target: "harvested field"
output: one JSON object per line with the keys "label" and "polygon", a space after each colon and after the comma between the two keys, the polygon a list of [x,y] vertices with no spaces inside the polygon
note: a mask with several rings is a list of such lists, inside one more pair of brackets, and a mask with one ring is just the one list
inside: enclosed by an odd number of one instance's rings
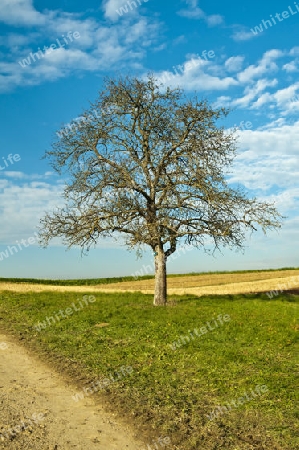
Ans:
{"label": "harvested field", "polygon": [[[275,290],[290,290],[299,288],[299,269],[288,270],[239,273],[189,275],[172,277],[168,277],[168,293],[180,295],[185,294],[203,295],[232,294],[259,292],[265,292]],[[86,286],[63,286],[43,285],[27,283],[0,282],[0,290],[6,290],[20,292],[34,292],[51,291],[74,292],[119,292],[123,291],[132,292],[139,291],[143,293],[150,294],[154,292],[154,279],[149,280],[129,281],[102,285]]]}

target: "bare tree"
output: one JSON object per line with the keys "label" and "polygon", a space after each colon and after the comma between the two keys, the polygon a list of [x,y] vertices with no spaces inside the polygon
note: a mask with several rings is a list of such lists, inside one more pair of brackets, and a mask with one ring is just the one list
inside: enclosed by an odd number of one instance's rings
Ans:
{"label": "bare tree", "polygon": [[227,174],[235,156],[236,144],[234,134],[215,124],[217,120],[225,118],[228,112],[225,108],[214,109],[204,100],[200,100],[196,97],[188,98],[180,88],[172,89],[161,86],[154,77],[150,76],[145,80],[130,77],[106,80],[103,90],[89,111],[84,112],[82,121],[67,132],[60,133],[61,138],[55,142],[45,156],[50,158],[52,167],[60,174],[65,171],[69,178],[64,191],[66,206],[43,217],[40,229],[40,242],[45,247],[53,237],[62,237],[64,243],[70,247],[76,245],[81,247],[83,251],[90,248],[99,238],[115,235],[123,236],[129,249],[145,244],[151,247],[155,260],[155,286],[154,305],[166,305],[166,261],[181,242],[205,249],[206,238],[212,239],[215,249],[225,246],[232,248],[242,248],[246,238],[246,232],[260,226],[264,231],[280,227],[282,217],[271,204],[248,198],[240,189],[232,189],[227,182]]}

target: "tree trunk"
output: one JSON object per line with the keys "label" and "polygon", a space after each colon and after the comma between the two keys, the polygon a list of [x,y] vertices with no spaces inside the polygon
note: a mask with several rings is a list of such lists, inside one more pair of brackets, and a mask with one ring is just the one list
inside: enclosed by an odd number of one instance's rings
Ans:
{"label": "tree trunk", "polygon": [[165,306],[167,299],[167,291],[166,268],[166,259],[165,254],[162,247],[156,250],[155,261],[155,283],[154,306]]}

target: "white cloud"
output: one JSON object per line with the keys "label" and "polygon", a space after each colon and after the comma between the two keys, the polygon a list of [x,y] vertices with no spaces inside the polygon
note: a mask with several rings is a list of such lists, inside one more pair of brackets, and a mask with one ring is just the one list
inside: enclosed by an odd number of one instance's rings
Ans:
{"label": "white cloud", "polygon": [[10,48],[13,52],[18,51],[20,51],[31,42],[35,39],[36,35],[36,33],[26,33],[26,35],[14,33],[8,33],[4,36],[0,36],[0,44],[1,46]]}
{"label": "white cloud", "polygon": [[82,19],[80,14],[68,13],[64,12],[56,11],[51,18],[47,23],[49,38],[53,40],[47,44],[55,42],[57,38],[63,41],[62,35],[67,35],[68,32],[77,32],[81,36],[77,39],[70,42],[68,41],[70,46],[76,45],[77,47],[87,48],[93,45],[94,41],[94,35],[100,25],[94,19],[88,18]]}
{"label": "white cloud", "polygon": [[277,85],[278,83],[277,79],[270,80],[266,79],[260,79],[253,85],[247,86],[244,91],[245,95],[241,98],[239,98],[235,99],[232,103],[233,106],[237,106],[242,107],[244,108],[249,106],[253,100],[254,99],[263,91],[268,87],[272,87]]}
{"label": "white cloud", "polygon": [[200,19],[205,17],[205,15],[204,11],[200,8],[198,6],[198,1],[196,0],[185,0],[185,2],[189,8],[180,10],[178,14],[184,17],[190,18],[193,19]]}
{"label": "white cloud", "polygon": [[278,69],[278,67],[275,61],[277,58],[284,56],[284,52],[274,49],[269,51],[265,52],[263,56],[257,65],[250,65],[243,71],[238,74],[238,79],[243,83],[247,83],[257,77],[267,74],[271,74],[275,73]]}
{"label": "white cloud", "polygon": [[289,212],[289,214],[293,212],[298,213],[299,195],[299,187],[289,187],[284,190],[279,192],[276,194],[271,194],[267,196],[267,200],[271,202],[275,202],[276,207],[284,214]]}
{"label": "white cloud", "polygon": [[[218,75],[221,74],[221,78],[224,78],[226,74],[232,74],[237,83],[240,87],[244,84],[246,84],[242,95],[236,91],[233,96],[220,96],[213,105],[236,106],[244,109],[246,108],[257,111],[266,106],[268,110],[268,118],[275,117],[278,111],[281,116],[291,115],[298,112],[299,108],[299,82],[291,83],[294,79],[289,69],[287,77],[285,71],[287,67],[286,61],[293,49],[289,52],[275,49],[268,51],[260,58],[256,64],[251,64],[242,70],[245,64],[245,59],[241,56],[233,56],[227,59],[222,66],[219,63],[209,67],[209,73],[215,73],[218,69]],[[279,89],[275,90],[273,89],[279,85]]]}
{"label": "white cloud", "polygon": [[252,109],[258,109],[267,103],[273,108],[274,106],[280,109],[281,113],[283,116],[294,113],[299,110],[299,96],[296,91],[299,91],[299,84],[298,82],[285,88],[280,89],[273,93],[268,92],[264,94],[254,103],[251,106]]}
{"label": "white cloud", "polygon": [[[45,23],[42,28],[35,26],[35,32],[30,34],[31,40],[22,40],[17,34],[9,39],[3,37],[0,42],[8,47],[0,65],[0,91],[8,91],[19,85],[33,85],[48,81],[53,81],[67,76],[73,71],[101,71],[116,68],[138,67],[144,56],[146,47],[152,44],[155,45],[159,29],[159,24],[150,18],[138,16],[132,21],[123,20],[109,27],[89,18],[83,19],[80,14],[74,14],[57,11],[47,11]],[[79,38],[70,40],[68,36],[68,32],[79,33]],[[53,44],[57,46],[51,53],[45,53],[45,46],[49,48]],[[40,58],[30,56],[37,53],[40,47]],[[65,46],[58,49],[57,39]],[[64,35],[67,43],[63,40]]]}
{"label": "white cloud", "polygon": [[[288,56],[289,52],[273,49],[264,53],[256,64],[252,64],[246,67],[245,56],[232,56],[225,60],[223,56],[205,60],[198,55],[195,58],[191,55],[187,55],[187,59],[182,65],[178,65],[172,70],[167,70],[161,71],[156,74],[160,81],[172,86],[177,86],[179,85],[188,90],[192,90],[196,89],[201,91],[227,89],[234,87],[245,85],[243,95],[238,97],[237,92],[232,96],[222,96],[213,104],[228,106],[237,106],[243,108],[259,109],[268,102],[270,110],[272,108],[271,104],[276,105],[280,108],[286,107],[288,101],[288,111],[295,111],[299,106],[299,99],[295,102],[296,91],[297,87],[293,85],[280,89],[276,92],[273,92],[273,88],[279,85],[282,80],[278,75],[282,69],[282,65],[278,60]],[[197,63],[195,68],[194,60]],[[277,77],[273,77],[274,73]]]}
{"label": "white cloud", "polygon": [[290,73],[294,72],[298,72],[299,71],[298,66],[298,62],[296,59],[295,61],[291,61],[291,62],[284,65],[283,65],[282,69]]}
{"label": "white cloud", "polygon": [[225,67],[228,71],[229,72],[239,72],[242,68],[245,57],[241,56],[235,56],[237,57],[232,57],[228,58],[225,62]]}
{"label": "white cloud", "polygon": [[4,176],[10,179],[16,178],[14,179],[30,180],[34,180],[43,179],[51,177],[54,173],[49,171],[44,173],[45,174],[27,174],[23,172],[17,171],[5,171],[0,173]]}
{"label": "white cloud", "polygon": [[106,18],[108,18],[112,20],[116,20],[120,18],[120,16],[117,12],[126,2],[123,0],[105,0],[103,3],[103,7],[104,13]]}
{"label": "white cloud", "polygon": [[[57,207],[64,205],[61,196],[63,189],[61,184],[52,185],[44,181],[38,181],[45,176],[37,175],[28,175],[15,172],[6,175],[9,179],[0,178],[0,208],[1,218],[0,243],[7,245],[15,242],[16,240],[25,239],[32,235],[39,223],[39,218],[43,215],[45,211],[51,211]],[[35,180],[30,182],[22,181],[27,179]]]}
{"label": "white cloud", "polygon": [[214,26],[219,25],[223,23],[223,17],[220,15],[205,15],[205,19],[206,21],[209,26]]}
{"label": "white cloud", "polygon": [[[187,90],[199,90],[203,91],[208,90],[216,90],[227,89],[231,86],[239,84],[234,78],[225,76],[223,77],[215,76],[209,73],[215,70],[217,71],[217,65],[209,61],[207,61],[199,57],[194,58],[190,58],[181,65],[177,66],[176,71],[172,72],[167,70],[162,72],[157,72],[155,75],[161,83],[171,86],[181,86]],[[179,69],[181,73],[178,72]]]}
{"label": "white cloud", "polygon": [[185,35],[181,35],[179,36],[173,40],[173,45],[177,45],[182,44],[187,42],[187,39]]}
{"label": "white cloud", "polygon": [[253,31],[241,30],[235,30],[232,35],[232,39],[238,42],[241,41],[246,41],[254,38],[258,35],[255,35],[251,32]]}
{"label": "white cloud", "polygon": [[[298,150],[299,132],[299,120],[292,125],[283,123],[280,127],[276,121],[277,126],[273,125],[265,129],[252,131],[252,130],[242,132],[242,143],[244,147],[251,148],[255,148],[259,154],[269,154],[269,153],[282,155],[295,155],[299,158]],[[298,171],[299,169],[299,163],[298,165]]]}
{"label": "white cloud", "polygon": [[259,97],[251,106],[252,109],[259,109],[266,104],[270,104],[273,98],[273,96],[268,92],[267,92],[263,94],[259,96]]}
{"label": "white cloud", "polygon": [[299,83],[296,83],[296,84],[289,86],[286,88],[281,89],[276,92],[273,96],[277,103],[279,107],[283,106],[291,100],[292,100],[295,95],[296,92],[299,88]]}
{"label": "white cloud", "polygon": [[127,1],[123,0],[104,0],[102,7],[105,17],[113,21],[117,21],[118,19],[122,19],[122,20],[126,17],[128,20],[135,15],[135,16],[139,14],[139,8],[145,5],[150,0],[131,0]]}
{"label": "white cloud", "polygon": [[220,107],[228,108],[231,106],[232,98],[229,96],[221,96],[217,98],[217,100],[211,105],[215,108],[222,108]]}
{"label": "white cloud", "polygon": [[33,6],[33,0],[1,0],[0,5],[0,22],[12,25],[23,25],[27,26],[36,25],[41,25],[45,24],[46,20],[46,16],[37,11]]}
{"label": "white cloud", "polygon": [[207,15],[198,5],[198,0],[182,0],[187,4],[188,8],[182,9],[177,12],[181,16],[192,19],[201,19],[205,20],[208,25],[211,26],[216,26],[221,24],[225,21],[224,20],[222,16],[217,14],[215,15]]}
{"label": "white cloud", "polygon": [[298,56],[299,54],[299,46],[295,47],[294,47],[290,50],[289,55],[292,56]]}
{"label": "white cloud", "polygon": [[[234,165],[233,174],[229,179],[231,183],[240,183],[248,189],[268,191],[273,187],[278,186],[282,189],[294,186],[298,179],[299,175],[299,169],[294,171],[294,167],[299,167],[299,159],[297,155],[271,155],[270,146],[268,140],[263,148],[263,155],[257,155],[256,152],[252,153],[242,153],[236,160]],[[261,149],[260,143],[259,145],[258,149]],[[268,150],[268,154],[264,153]],[[259,144],[255,143],[256,147]]]}
{"label": "white cloud", "polygon": [[60,48],[45,57],[45,60],[39,65],[39,69],[34,69],[35,74],[41,75],[45,75],[50,72],[51,68],[54,69],[54,74],[57,70],[61,74],[63,74],[63,67],[68,68],[68,72],[72,68],[80,67],[81,69],[94,70],[99,67],[99,62],[93,56],[86,53],[79,49],[67,49]]}
{"label": "white cloud", "polygon": [[291,209],[297,196],[299,188],[299,156],[298,151],[299,129],[299,121],[292,125],[285,124],[283,120],[273,122],[263,129],[240,131],[238,142],[239,152],[235,161],[233,173],[230,177],[230,182],[235,183],[239,183],[250,189],[268,191],[276,187],[280,188],[280,195],[286,195],[286,190],[288,191],[289,201],[289,208]]}

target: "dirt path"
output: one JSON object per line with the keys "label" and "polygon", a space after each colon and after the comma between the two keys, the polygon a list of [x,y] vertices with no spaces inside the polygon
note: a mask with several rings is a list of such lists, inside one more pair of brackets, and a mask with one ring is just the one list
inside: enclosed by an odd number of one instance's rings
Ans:
{"label": "dirt path", "polygon": [[111,413],[107,413],[92,397],[75,402],[71,397],[79,391],[76,387],[71,385],[52,369],[40,361],[28,350],[14,342],[12,338],[0,333],[0,449],[15,450],[68,450],[72,449],[89,450],[141,450],[146,446],[133,437],[133,432],[124,424],[120,424]]}

